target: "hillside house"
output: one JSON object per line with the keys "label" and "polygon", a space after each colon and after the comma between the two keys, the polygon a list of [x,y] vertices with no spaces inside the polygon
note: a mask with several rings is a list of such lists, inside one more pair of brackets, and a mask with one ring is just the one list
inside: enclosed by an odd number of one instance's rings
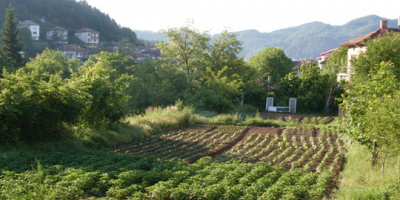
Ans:
{"label": "hillside house", "polygon": [[351,75],[355,72],[353,72],[351,64],[351,60],[358,57],[361,53],[366,51],[367,47],[366,48],[365,43],[369,40],[373,40],[380,37],[384,36],[388,33],[400,33],[400,18],[399,16],[398,27],[396,28],[388,28],[387,24],[388,22],[384,20],[380,20],[380,28],[377,30],[367,34],[348,41],[341,44],[340,46],[343,47],[347,47],[348,49],[348,63],[347,68],[345,73],[341,73],[337,74],[337,77],[338,81],[343,80],[348,81],[346,82],[351,82]]}
{"label": "hillside house", "polygon": [[36,40],[35,41],[39,40],[40,34],[40,28],[39,24],[36,23],[30,20],[24,20],[26,21],[19,22],[19,27],[26,27],[30,30],[32,38],[32,40]]}
{"label": "hillside house", "polygon": [[83,60],[87,60],[89,56],[89,50],[76,45],[64,45],[57,48],[58,52],[59,51],[65,56],[71,59],[73,59],[77,58]]}
{"label": "hillside house", "polygon": [[99,32],[93,30],[88,28],[83,28],[75,32],[75,36],[79,38],[82,41],[89,47],[97,47],[99,44]]}
{"label": "hillside house", "polygon": [[51,40],[57,43],[67,44],[68,42],[68,30],[58,26],[57,26],[52,29],[46,32],[46,38],[49,40]]}
{"label": "hillside house", "polygon": [[328,51],[321,53],[319,57],[317,58],[318,62],[318,67],[322,70],[326,64],[327,61],[331,55],[331,53],[337,50],[337,48],[333,49],[332,49]]}

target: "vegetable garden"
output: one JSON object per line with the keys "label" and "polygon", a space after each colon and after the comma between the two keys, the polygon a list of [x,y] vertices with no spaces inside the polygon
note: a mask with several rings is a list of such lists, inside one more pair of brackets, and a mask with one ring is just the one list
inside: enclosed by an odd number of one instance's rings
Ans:
{"label": "vegetable garden", "polygon": [[43,199],[74,199],[78,198],[137,199],[322,199],[334,185],[344,161],[343,143],[334,132],[317,130],[311,126],[300,126],[291,128],[251,127],[224,125],[199,125],[194,127],[171,131],[119,146],[111,150],[72,150],[62,151],[51,149],[39,149],[15,160],[16,155],[8,157],[5,153],[0,159],[0,199],[38,198]]}

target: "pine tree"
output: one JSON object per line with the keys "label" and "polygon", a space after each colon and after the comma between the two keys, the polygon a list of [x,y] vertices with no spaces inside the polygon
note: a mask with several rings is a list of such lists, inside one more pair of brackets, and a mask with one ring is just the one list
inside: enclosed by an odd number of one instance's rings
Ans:
{"label": "pine tree", "polygon": [[4,56],[8,63],[8,65],[12,63],[13,69],[14,70],[24,65],[24,60],[20,52],[23,50],[22,41],[18,33],[19,32],[17,26],[17,20],[15,14],[15,10],[12,6],[11,4],[10,4],[6,11],[5,20],[3,24],[3,28],[1,31],[1,36],[2,44],[1,48],[3,52]]}

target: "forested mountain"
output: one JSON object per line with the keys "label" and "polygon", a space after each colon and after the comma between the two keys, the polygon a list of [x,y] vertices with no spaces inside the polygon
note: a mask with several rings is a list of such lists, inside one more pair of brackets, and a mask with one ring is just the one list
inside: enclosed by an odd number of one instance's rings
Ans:
{"label": "forested mountain", "polygon": [[[238,39],[243,42],[243,50],[240,55],[245,57],[246,60],[268,47],[275,47],[282,48],[289,57],[296,60],[309,59],[315,59],[323,52],[337,47],[342,43],[346,41],[373,31],[379,28],[379,21],[384,18],[375,15],[371,15],[353,20],[341,26],[334,26],[320,22],[312,22],[300,26],[283,29],[267,33],[261,33],[256,30],[247,30],[236,32]],[[160,34],[145,32],[136,31],[138,34],[138,38],[141,38],[149,40],[161,40],[162,38]],[[388,20],[388,27],[397,27],[397,20]]]}
{"label": "forested mountain", "polygon": [[[312,22],[299,26],[275,31],[268,33],[262,33],[252,30],[237,32],[238,39],[244,43],[243,45],[244,49],[242,55],[247,59],[261,51],[267,46],[278,47],[284,49],[285,53],[290,57],[297,60],[306,59],[314,59],[319,56],[320,53],[338,47],[341,43],[370,32],[379,29],[379,23],[382,18],[376,15],[372,15],[353,20],[341,26],[334,26],[319,22]],[[388,27],[397,27],[397,20],[388,20]]]}
{"label": "forested mountain", "polygon": [[136,36],[134,32],[128,28],[121,27],[109,16],[103,13],[99,10],[90,6],[86,1],[66,0],[0,0],[0,24],[1,28],[4,20],[5,11],[9,4],[11,3],[15,10],[20,21],[27,20],[31,20],[41,25],[40,26],[41,38],[45,38],[46,31],[57,26],[63,27],[71,31],[75,31],[82,28],[87,27],[97,31],[100,33],[100,41],[118,41],[125,37],[131,42],[136,42]]}

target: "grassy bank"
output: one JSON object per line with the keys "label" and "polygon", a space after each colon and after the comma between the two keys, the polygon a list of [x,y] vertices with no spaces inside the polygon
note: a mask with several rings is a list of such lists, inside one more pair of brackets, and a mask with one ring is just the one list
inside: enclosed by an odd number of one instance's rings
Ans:
{"label": "grassy bank", "polygon": [[196,124],[227,125],[252,126],[261,126],[278,127],[293,128],[305,126],[309,128],[312,126],[323,131],[337,128],[337,122],[335,121],[326,125],[318,121],[317,118],[308,119],[303,122],[287,119],[263,119],[259,113],[248,115],[238,114],[224,114],[208,116],[197,114],[192,107],[184,107],[179,105],[170,106],[163,108],[158,107],[152,108],[148,108],[144,114],[128,117],[122,123],[114,125],[109,130],[101,130],[87,129],[75,131],[75,139],[82,142],[89,147],[110,147],[136,140],[152,135],[160,134],[165,131],[187,127]]}
{"label": "grassy bank", "polygon": [[346,157],[347,161],[345,165],[344,170],[341,175],[339,189],[334,193],[333,197],[336,199],[347,199],[352,200],[357,199],[361,200],[368,199],[400,199],[400,154],[394,154],[388,155],[383,172],[382,171],[382,156],[376,166],[371,166],[372,155],[366,147],[361,145],[356,142],[352,142],[347,138],[346,147],[348,152]]}

